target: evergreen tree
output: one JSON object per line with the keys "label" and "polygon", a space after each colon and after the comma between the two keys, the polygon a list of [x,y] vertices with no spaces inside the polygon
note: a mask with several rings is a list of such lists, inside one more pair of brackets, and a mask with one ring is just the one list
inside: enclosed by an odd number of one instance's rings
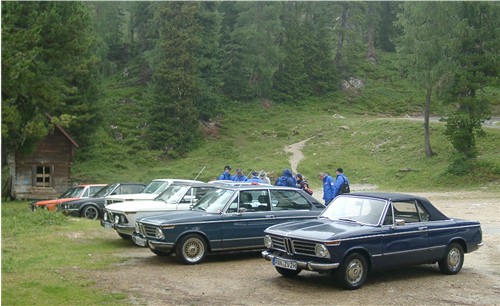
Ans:
{"label": "evergreen tree", "polygon": [[500,20],[498,3],[490,2],[459,2],[453,4],[456,8],[455,18],[460,21],[454,29],[454,33],[458,40],[458,48],[453,54],[453,60],[457,66],[445,96],[447,102],[457,105],[456,111],[446,120],[446,132],[458,154],[458,158],[453,161],[452,168],[458,169],[459,164],[467,164],[467,160],[475,159],[478,153],[475,142],[476,137],[483,134],[482,123],[489,118],[491,112],[489,101],[477,95],[478,91],[483,91],[487,85],[498,85],[498,75],[499,71],[498,52],[500,48]]}
{"label": "evergreen tree", "polygon": [[398,45],[399,63],[401,68],[425,92],[425,99],[423,103],[424,123],[424,138],[425,153],[428,158],[433,155],[430,140],[429,122],[433,93],[451,71],[452,67],[449,57],[454,50],[455,39],[450,35],[457,21],[453,12],[453,4],[445,2],[406,2],[401,5],[401,11],[398,15],[397,23],[405,34],[400,37]]}
{"label": "evergreen tree", "polygon": [[[94,104],[98,93],[96,69],[97,59],[92,53],[95,47],[89,10],[82,2],[5,2],[2,8],[2,138],[3,149],[31,152],[37,142],[45,136],[51,127],[46,125],[45,113],[51,113],[55,121],[66,127],[71,134],[83,147],[91,134],[99,115]],[[67,126],[68,118],[72,123]]]}
{"label": "evergreen tree", "polygon": [[300,2],[285,2],[282,18],[282,24],[284,29],[281,40],[280,47],[284,54],[284,59],[280,64],[278,70],[274,76],[273,83],[273,100],[287,102],[297,102],[303,99],[309,91],[307,87],[307,75],[304,68],[304,52],[303,39],[305,35],[304,30],[304,23],[303,19],[304,9],[304,3]]}

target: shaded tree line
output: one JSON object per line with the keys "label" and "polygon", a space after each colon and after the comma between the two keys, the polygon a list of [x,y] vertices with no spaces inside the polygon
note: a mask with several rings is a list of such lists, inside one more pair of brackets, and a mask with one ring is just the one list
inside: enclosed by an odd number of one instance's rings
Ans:
{"label": "shaded tree line", "polygon": [[[240,101],[267,100],[292,105],[304,99],[328,95],[337,90],[342,80],[354,75],[365,60],[377,64],[377,50],[397,52],[404,76],[414,79],[427,95],[422,104],[427,119],[434,92],[442,100],[457,106],[457,113],[447,120],[447,134],[455,147],[466,159],[475,157],[474,136],[480,134],[481,122],[488,117],[488,103],[478,97],[477,92],[494,83],[498,74],[498,4],[493,2],[418,3],[414,2],[209,2],[7,2],[3,4],[2,34],[2,147],[27,150],[50,129],[40,118],[48,111],[61,123],[69,121],[70,132],[84,145],[98,116],[94,106],[99,93],[100,78],[114,74],[134,63],[152,73],[144,74],[144,82],[148,87],[149,112],[147,137],[151,149],[167,149],[171,156],[182,156],[200,143],[201,133],[197,128],[199,120],[209,120],[219,114],[226,100]],[[432,156],[426,120],[426,155]]]}

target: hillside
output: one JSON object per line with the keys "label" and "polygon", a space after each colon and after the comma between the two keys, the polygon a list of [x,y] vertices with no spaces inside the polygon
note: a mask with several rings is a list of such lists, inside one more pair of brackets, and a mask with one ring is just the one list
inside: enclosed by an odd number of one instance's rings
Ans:
{"label": "hillside", "polygon": [[[274,178],[285,168],[290,168],[289,157],[291,153],[285,151],[286,146],[309,139],[302,149],[304,156],[296,169],[308,177],[313,187],[321,186],[316,173],[343,167],[353,184],[373,184],[384,190],[418,190],[479,187],[499,189],[500,175],[500,129],[485,128],[486,135],[478,139],[477,144],[480,154],[476,168],[466,176],[455,176],[447,173],[448,162],[453,151],[450,143],[444,136],[444,124],[437,122],[431,124],[431,144],[436,156],[427,159],[424,154],[422,121],[402,120],[409,116],[421,116],[423,96],[409,81],[399,77],[389,55],[384,55],[382,63],[377,66],[368,65],[358,77],[365,81],[365,87],[361,91],[347,93],[339,92],[335,95],[319,100],[307,100],[297,106],[293,106],[257,101],[250,103],[229,102],[226,106],[217,138],[207,138],[200,147],[181,159],[167,159],[158,151],[147,151],[143,132],[148,124],[143,113],[145,86],[135,81],[133,68],[130,79],[117,74],[105,82],[104,96],[98,103],[104,118],[91,147],[81,148],[73,168],[73,180],[80,182],[148,181],[154,178],[174,177],[191,179],[196,178],[206,181],[216,178],[226,164],[243,169],[245,173],[255,170],[265,170]],[[436,100],[432,116],[446,116],[448,110],[439,106]],[[500,104],[496,98],[495,109]]]}

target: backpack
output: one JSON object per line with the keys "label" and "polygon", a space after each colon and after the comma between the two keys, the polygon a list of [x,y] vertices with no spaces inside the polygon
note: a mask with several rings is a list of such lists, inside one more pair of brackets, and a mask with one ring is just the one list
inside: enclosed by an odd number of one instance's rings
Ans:
{"label": "backpack", "polygon": [[287,186],[286,183],[286,178],[285,176],[282,176],[278,177],[275,183],[275,186]]}
{"label": "backpack", "polygon": [[339,194],[350,193],[350,188],[349,183],[344,177],[344,181],[340,189]]}

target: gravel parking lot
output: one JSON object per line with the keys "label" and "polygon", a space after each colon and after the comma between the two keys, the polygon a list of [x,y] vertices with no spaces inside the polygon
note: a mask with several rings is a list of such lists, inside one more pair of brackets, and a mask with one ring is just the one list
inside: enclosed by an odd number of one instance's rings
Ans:
{"label": "gravel parking lot", "polygon": [[216,255],[208,256],[205,262],[199,265],[188,266],[178,263],[175,257],[158,257],[145,248],[140,248],[121,240],[115,232],[99,228],[99,233],[114,243],[124,247],[115,255],[124,257],[124,262],[104,270],[81,270],[83,276],[94,280],[97,287],[113,292],[125,293],[128,297],[126,302],[132,305],[323,305],[351,305],[355,304],[382,305],[500,305],[500,220],[499,216],[500,192],[478,191],[474,192],[446,192],[418,193],[428,198],[442,211],[449,216],[453,217],[478,220],[482,223],[484,246],[475,252],[465,255],[465,263],[459,275],[447,276],[440,274],[437,265],[423,265],[380,273],[370,274],[366,283],[361,289],[354,291],[343,291],[330,276],[304,271],[296,278],[288,279],[281,277],[270,263],[261,257],[259,252]]}

